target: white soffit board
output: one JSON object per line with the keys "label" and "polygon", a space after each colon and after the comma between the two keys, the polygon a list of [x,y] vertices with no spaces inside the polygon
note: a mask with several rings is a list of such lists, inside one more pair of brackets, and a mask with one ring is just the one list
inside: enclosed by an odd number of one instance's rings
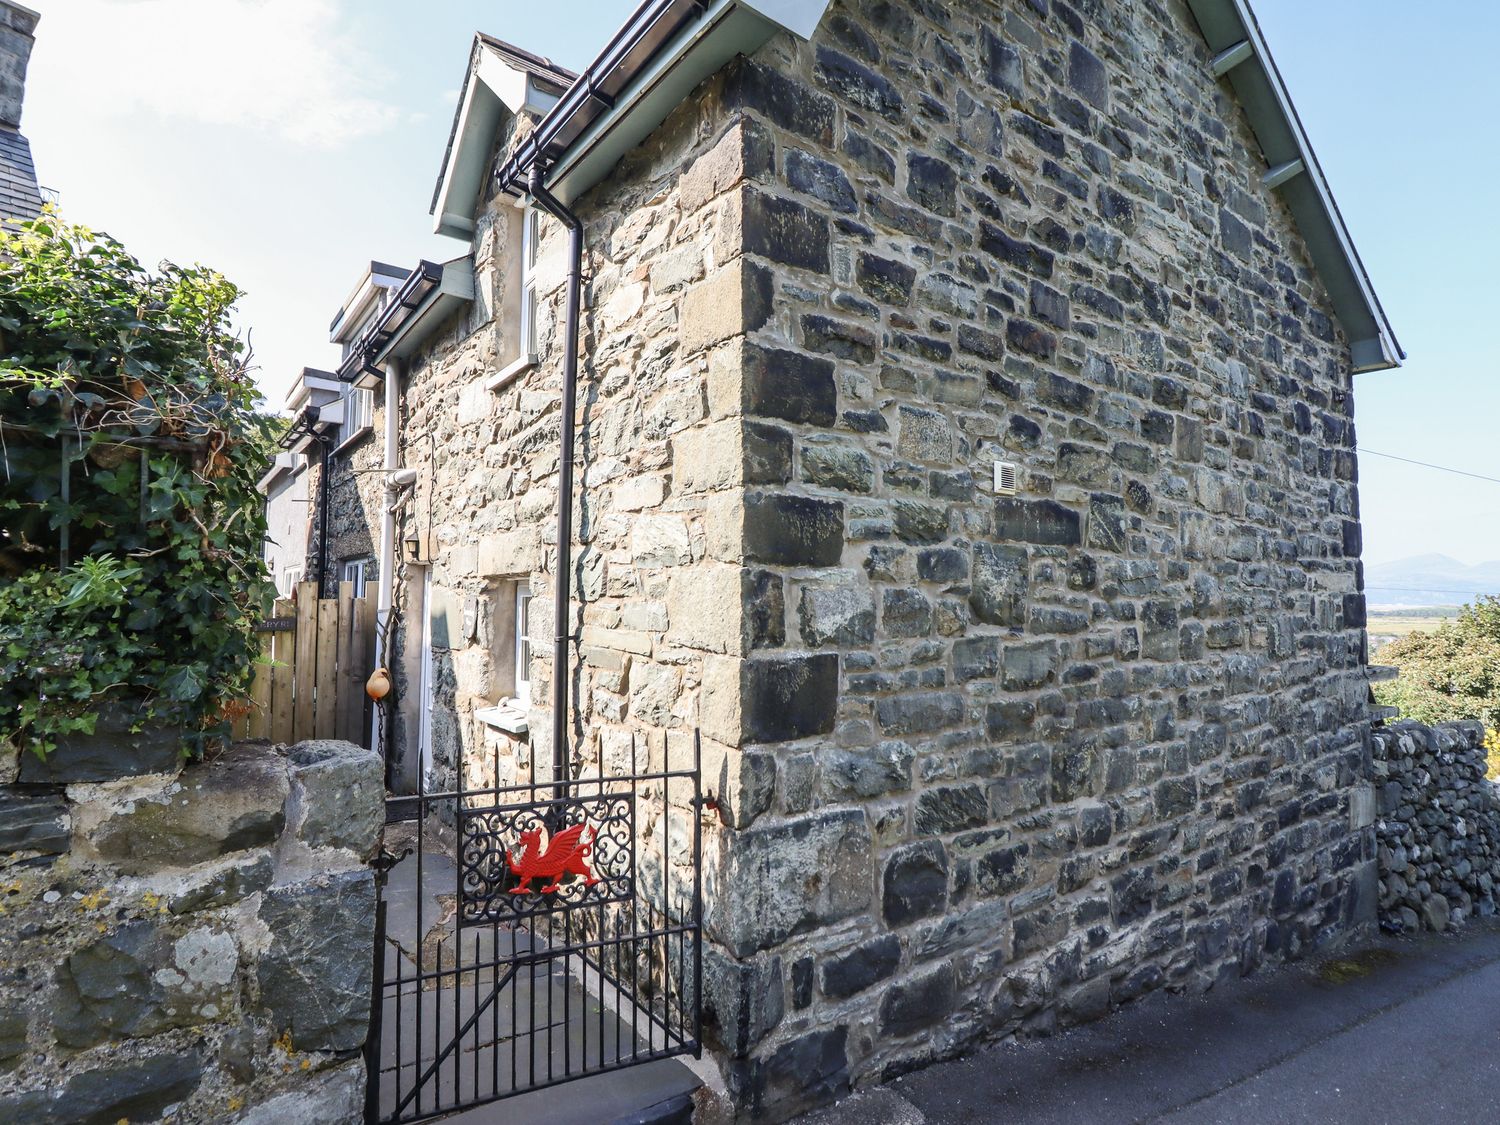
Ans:
{"label": "white soffit board", "polygon": [[626,153],[634,149],[705,79],[714,74],[738,54],[750,55],[784,28],[805,39],[811,35],[828,7],[828,0],[718,0],[641,71],[617,97],[613,109],[592,123],[570,146],[548,178],[548,188],[565,203],[571,203],[606,176]]}
{"label": "white soffit board", "polygon": [[756,12],[768,20],[805,40],[810,38],[821,20],[828,6],[828,0],[740,0],[741,5]]}
{"label": "white soffit board", "polygon": [[444,263],[440,281],[416,309],[370,361],[377,364],[392,356],[403,359],[409,357],[431,333],[460,307],[472,301],[474,292],[474,275],[472,258],[463,257]]}
{"label": "white soffit board", "polygon": [[1290,210],[1350,344],[1355,372],[1399,366],[1404,355],[1361,261],[1249,5],[1243,0],[1187,0],[1207,45],[1225,65],[1221,78],[1230,84],[1249,121],[1267,163],[1271,183]]}
{"label": "white soffit board", "polygon": [[506,62],[482,41],[477,46],[477,61],[467,79],[454,130],[454,136],[433,210],[435,233],[466,240],[472,237],[479,189],[486,173],[491,144],[506,110],[515,115],[523,110],[542,115],[557,102],[557,96],[540,88],[531,74]]}

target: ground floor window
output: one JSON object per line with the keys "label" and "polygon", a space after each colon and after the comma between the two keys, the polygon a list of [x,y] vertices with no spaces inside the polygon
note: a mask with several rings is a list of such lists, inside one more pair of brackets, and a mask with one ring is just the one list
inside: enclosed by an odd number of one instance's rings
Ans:
{"label": "ground floor window", "polygon": [[343,564],[341,581],[353,583],[353,597],[360,598],[365,597],[368,577],[373,568],[369,559],[346,560]]}
{"label": "ground floor window", "polygon": [[491,579],[487,592],[489,621],[487,640],[490,664],[490,698],[497,706],[517,706],[523,714],[531,699],[531,657],[530,616],[532,595],[529,580],[523,577]]}
{"label": "ground floor window", "polygon": [[531,651],[529,614],[532,597],[529,583],[518,581],[515,585],[514,635],[515,657],[515,698],[524,706],[529,706],[531,697]]}

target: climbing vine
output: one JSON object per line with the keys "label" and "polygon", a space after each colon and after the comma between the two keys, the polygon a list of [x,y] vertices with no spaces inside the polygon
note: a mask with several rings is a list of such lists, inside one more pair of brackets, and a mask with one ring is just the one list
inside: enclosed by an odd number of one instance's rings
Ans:
{"label": "climbing vine", "polygon": [[229,325],[237,288],[212,269],[164,264],[149,271],[111,237],[64,221],[51,209],[14,231],[0,230],[0,702],[0,738],[44,756],[69,733],[92,732],[102,707],[127,708],[132,724],[180,724],[194,747],[223,734],[244,696],[257,652],[253,627],[272,597],[261,556],[266,518],[256,484],[265,467],[271,421],[254,409],[259,397],[247,372],[248,353]]}

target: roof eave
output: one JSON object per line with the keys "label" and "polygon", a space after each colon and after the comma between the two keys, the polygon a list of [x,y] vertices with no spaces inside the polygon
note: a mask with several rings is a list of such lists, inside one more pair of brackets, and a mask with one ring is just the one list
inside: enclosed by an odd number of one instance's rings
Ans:
{"label": "roof eave", "polygon": [[702,20],[642,71],[617,100],[615,110],[598,118],[577,138],[549,173],[549,190],[565,203],[571,203],[604,178],[627,153],[637,148],[700,83],[717,72],[738,54],[750,55],[780,29],[741,3],[723,2],[711,6]]}
{"label": "roof eave", "polygon": [[1216,61],[1215,71],[1230,84],[1251,125],[1268,166],[1263,180],[1282,196],[1297,225],[1350,344],[1352,369],[1357,372],[1397,368],[1405,356],[1366,272],[1256,20],[1246,0],[1186,0]]}
{"label": "roof eave", "polygon": [[504,54],[488,36],[476,35],[430,210],[433,215],[435,233],[468,241],[473,235],[479,195],[494,138],[505,114],[525,110],[542,115],[557,102],[556,82],[569,74],[563,70],[539,71]]}
{"label": "roof eave", "polygon": [[421,299],[399,323],[382,327],[369,358],[370,364],[380,364],[391,358],[407,359],[430,337],[433,331],[459,309],[472,302],[474,295],[474,275],[472,258],[465,256],[442,264],[440,273]]}
{"label": "roof eave", "polygon": [[[547,166],[549,191],[568,204],[606,177],[624,155],[636,147],[702,82],[739,54],[751,55],[773,36],[784,30],[805,39],[811,36],[827,8],[829,0],[712,0],[706,3],[677,0],[644,3],[535,129],[530,146],[524,142],[496,173],[498,189],[515,194],[524,191],[524,172],[540,157]],[[670,36],[659,36],[659,27],[676,24]]]}
{"label": "roof eave", "polygon": [[268,494],[271,488],[279,478],[285,475],[295,476],[298,468],[296,461],[297,455],[290,451],[281,451],[274,456],[268,469],[261,477],[257,483],[258,490],[264,494]]}
{"label": "roof eave", "polygon": [[409,273],[405,270],[372,260],[367,268],[340,307],[329,326],[330,342],[343,343],[347,341],[351,329],[359,323],[377,297],[379,290],[398,287]]}
{"label": "roof eave", "polygon": [[285,409],[290,413],[296,414],[315,396],[315,392],[323,392],[316,397],[336,397],[342,391],[336,373],[304,367],[296,377],[285,401]]}

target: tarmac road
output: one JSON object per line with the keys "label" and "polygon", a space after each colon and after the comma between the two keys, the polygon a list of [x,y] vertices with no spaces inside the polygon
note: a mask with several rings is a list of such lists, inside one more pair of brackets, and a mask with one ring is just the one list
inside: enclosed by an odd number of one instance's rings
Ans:
{"label": "tarmac road", "polygon": [[1337,1123],[1421,1125],[1428,1122],[1500,1124],[1500,925],[1472,922],[1462,934],[1379,940],[1358,951],[1269,972],[1192,997],[1157,994],[1093,1024],[1045,1040],[995,1045],[845,1099],[839,1105],[798,1119],[799,1125],[967,1125],[980,1122],[1029,1123],[1157,1122],[1186,1123]]}

